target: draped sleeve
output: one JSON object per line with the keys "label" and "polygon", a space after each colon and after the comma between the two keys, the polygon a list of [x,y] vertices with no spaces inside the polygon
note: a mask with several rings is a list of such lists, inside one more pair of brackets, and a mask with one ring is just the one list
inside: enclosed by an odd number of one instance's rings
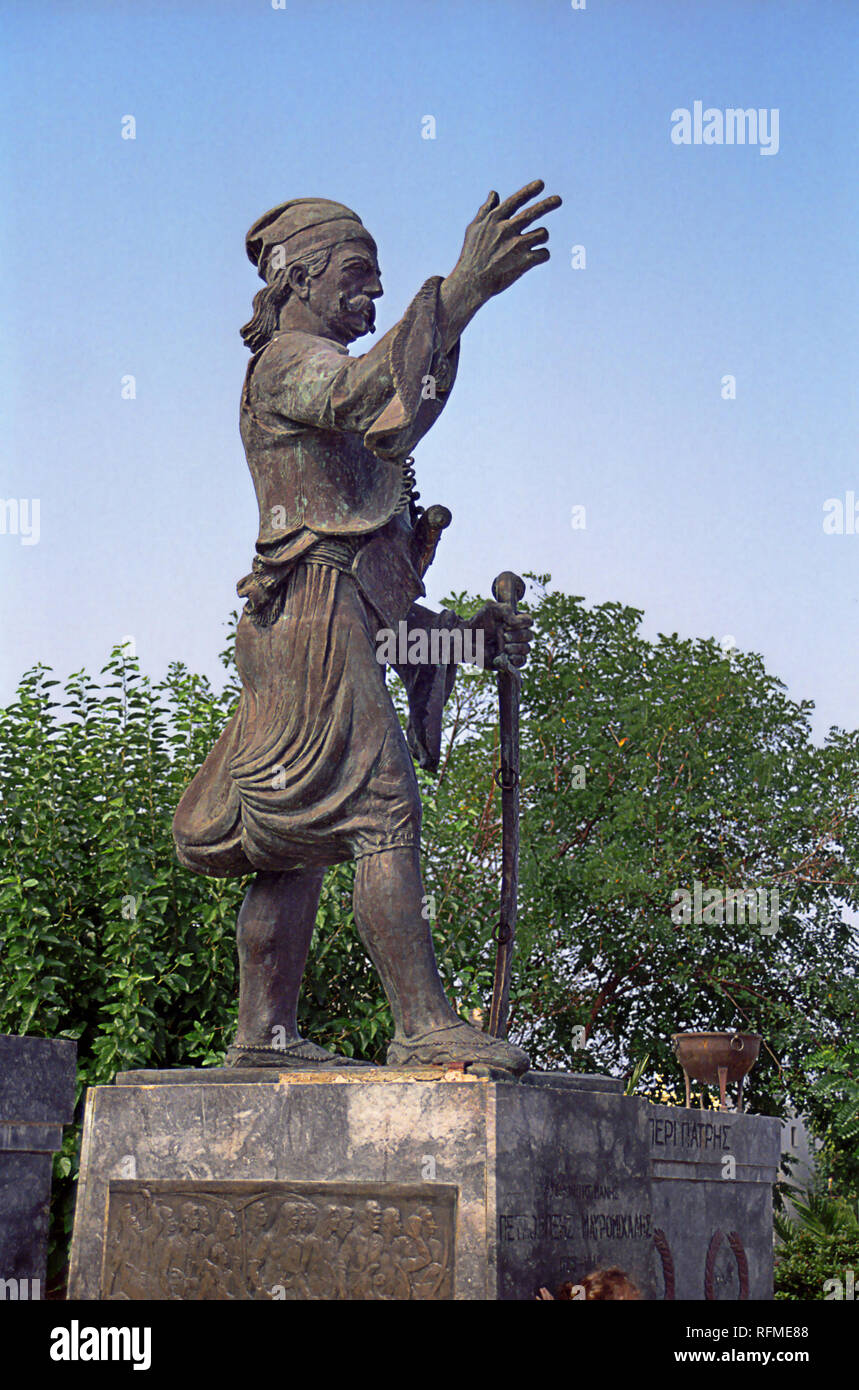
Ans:
{"label": "draped sleeve", "polygon": [[459,343],[445,353],[441,338],[439,292],[442,277],[432,277],[422,287],[399,322],[365,354],[351,358],[346,349],[332,340],[301,332],[280,332],[250,364],[246,387],[246,403],[269,430],[294,425],[361,434],[366,448],[385,460],[406,457],[438,417],[453,385],[458,365]]}

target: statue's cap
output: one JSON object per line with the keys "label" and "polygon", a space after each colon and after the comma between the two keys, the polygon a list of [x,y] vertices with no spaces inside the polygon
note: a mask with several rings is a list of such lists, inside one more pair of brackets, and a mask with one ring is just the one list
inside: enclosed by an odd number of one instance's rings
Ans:
{"label": "statue's cap", "polygon": [[247,256],[265,281],[269,278],[268,263],[275,248],[283,248],[275,270],[282,269],[300,257],[333,246],[350,239],[363,239],[375,250],[375,243],[356,213],[344,205],[330,200],[318,198],[304,198],[287,201],[268,211],[253,224],[246,237]]}

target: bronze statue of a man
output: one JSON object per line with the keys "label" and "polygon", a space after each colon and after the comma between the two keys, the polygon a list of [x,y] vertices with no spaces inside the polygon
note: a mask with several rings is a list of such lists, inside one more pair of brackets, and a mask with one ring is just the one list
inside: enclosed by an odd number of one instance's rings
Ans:
{"label": "bronze statue of a man", "polygon": [[525,1052],[465,1024],[452,1010],[440,982],[424,900],[419,858],[421,803],[409,748],[424,767],[438,761],[442,710],[456,672],[450,665],[396,667],[408,690],[410,717],[407,744],[385,683],[385,668],[377,659],[377,635],[406,619],[409,631],[458,628],[482,635],[485,665],[503,651],[520,667],[527,657],[531,619],[491,602],[467,623],[448,611],[435,615],[415,601],[426,593],[421,579],[437,540],[416,502],[411,451],[440,414],[455,379],[461,333],[481,306],[549,256],[546,229],[525,230],[562,201],[556,196],[532,203],[544,186],[537,180],[502,202],[493,191],[467,229],[461,255],[451,275],[428,279],[394,328],[362,356],[350,357],[347,345],[374,328],[374,302],[382,293],[375,243],[353,211],[327,199],[290,200],[262,216],[247,233],[247,253],[265,282],[242,336],[252,353],[241,398],[241,433],[259,504],[260,527],[252,573],[237,586],[246,601],[236,636],[236,661],[243,687],[237,712],[180,801],[173,824],[179,860],[189,869],[212,876],[255,875],[238,915],[240,994],[237,1038],[225,1057],[226,1065],[316,1068],[350,1063],[298,1036],[297,1003],[325,868],[355,859],[354,913],[358,931],[383,983],[396,1025],[389,1065],[487,1062],[518,1074],[529,1066]]}

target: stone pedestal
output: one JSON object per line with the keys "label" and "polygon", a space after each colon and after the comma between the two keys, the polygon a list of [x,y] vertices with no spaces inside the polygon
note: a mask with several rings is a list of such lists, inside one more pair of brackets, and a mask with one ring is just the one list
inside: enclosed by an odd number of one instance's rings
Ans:
{"label": "stone pedestal", "polygon": [[69,1041],[0,1034],[0,1286],[2,1298],[30,1299],[44,1296],[53,1153],[62,1147],[62,1127],[74,1119],[76,1043]]}
{"label": "stone pedestal", "polygon": [[649,1105],[647,1114],[653,1216],[662,1298],[684,1300],[771,1300],[773,1287],[772,1184],[776,1181],[781,1158],[781,1122],[774,1119],[741,1114]]}
{"label": "stone pedestal", "polygon": [[[734,1232],[743,1242],[752,1297],[771,1297],[771,1185],[778,1159],[779,1122],[743,1117],[747,1161],[758,1139],[767,1151],[744,1166],[731,1198],[729,1180],[688,1163],[683,1149],[665,1160],[650,1118],[712,1115],[658,1107],[618,1094],[619,1083],[604,1079],[530,1074],[519,1083],[457,1071],[372,1068],[336,1073],[211,1071],[125,1074],[88,1095],[69,1287],[69,1298],[532,1300],[539,1286],[579,1280],[593,1268],[619,1265],[647,1297],[706,1297],[703,1269],[716,1229],[725,1233],[713,1258],[713,1296],[732,1296],[724,1269]],[[683,1217],[689,1190],[697,1195],[694,1222]],[[699,1262],[702,1277],[686,1274]]]}

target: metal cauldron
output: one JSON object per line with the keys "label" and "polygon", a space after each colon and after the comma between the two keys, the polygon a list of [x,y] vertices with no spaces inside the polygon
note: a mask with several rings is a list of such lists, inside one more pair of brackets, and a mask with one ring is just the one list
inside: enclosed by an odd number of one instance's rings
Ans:
{"label": "metal cauldron", "polygon": [[728,1083],[738,1082],[737,1111],[742,1112],[742,1092],[744,1079],[757,1061],[762,1040],[761,1035],[744,1033],[714,1032],[689,1032],[672,1035],[676,1058],[684,1071],[686,1092],[686,1108],[691,1107],[691,1079],[710,1085],[718,1084],[720,1095],[720,1110],[726,1110],[726,1088]]}

